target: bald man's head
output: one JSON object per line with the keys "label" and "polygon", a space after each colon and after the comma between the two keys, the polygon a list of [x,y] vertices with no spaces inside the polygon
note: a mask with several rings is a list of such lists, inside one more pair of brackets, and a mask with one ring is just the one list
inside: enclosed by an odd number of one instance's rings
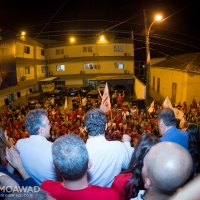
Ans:
{"label": "bald man's head", "polygon": [[153,187],[161,193],[169,193],[173,192],[184,184],[187,180],[191,173],[192,169],[192,159],[190,155],[187,150],[186,150],[181,146],[175,143],[169,142],[161,142],[152,147],[145,157],[144,161],[144,165],[142,171],[143,178],[146,188],[148,189],[151,187]]}

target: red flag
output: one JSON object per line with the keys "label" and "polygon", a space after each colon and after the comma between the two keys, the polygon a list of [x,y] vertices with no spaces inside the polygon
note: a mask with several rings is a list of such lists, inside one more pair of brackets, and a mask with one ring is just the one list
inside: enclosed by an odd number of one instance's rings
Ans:
{"label": "red flag", "polygon": [[105,113],[107,113],[111,108],[110,98],[109,93],[107,82],[106,83],[106,84],[103,95],[101,104],[100,109]]}

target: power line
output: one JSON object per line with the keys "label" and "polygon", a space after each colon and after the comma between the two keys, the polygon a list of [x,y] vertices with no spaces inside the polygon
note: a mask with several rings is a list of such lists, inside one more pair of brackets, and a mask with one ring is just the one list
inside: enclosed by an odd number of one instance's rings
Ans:
{"label": "power line", "polygon": [[37,35],[36,38],[41,34],[39,33],[43,33],[42,32],[51,21],[54,17],[61,9],[68,1],[69,0],[66,0],[63,5],[59,8],[49,21],[47,23]]}

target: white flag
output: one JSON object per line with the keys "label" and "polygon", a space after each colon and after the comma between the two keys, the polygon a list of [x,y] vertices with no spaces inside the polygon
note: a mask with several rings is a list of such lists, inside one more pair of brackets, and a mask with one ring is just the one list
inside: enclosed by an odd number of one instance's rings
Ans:
{"label": "white flag", "polygon": [[181,120],[183,118],[184,114],[183,112],[176,108],[172,108],[173,112],[174,110],[175,117]]}
{"label": "white flag", "polygon": [[110,98],[109,93],[107,82],[106,83],[106,84],[103,95],[101,104],[100,109],[105,113],[107,113],[111,108]]}
{"label": "white flag", "polygon": [[169,96],[167,96],[162,105],[163,105],[163,108],[172,108],[172,105],[169,98],[167,97]]}
{"label": "white flag", "polygon": [[153,112],[154,108],[154,99],[150,106],[148,110],[148,112],[151,112],[149,113]]}
{"label": "white flag", "polygon": [[64,110],[66,113],[67,111],[67,97],[65,97]]}

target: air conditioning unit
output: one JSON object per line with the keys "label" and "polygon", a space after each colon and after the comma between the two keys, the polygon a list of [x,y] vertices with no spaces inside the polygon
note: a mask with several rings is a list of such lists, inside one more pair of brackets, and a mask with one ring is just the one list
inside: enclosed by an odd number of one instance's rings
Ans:
{"label": "air conditioning unit", "polygon": [[26,76],[22,76],[21,79],[21,81],[25,81],[26,80]]}
{"label": "air conditioning unit", "polygon": [[85,74],[85,71],[80,71],[80,74]]}
{"label": "air conditioning unit", "polygon": [[100,65],[95,65],[94,68],[96,69],[100,69]]}
{"label": "air conditioning unit", "polygon": [[125,75],[126,74],[129,74],[129,71],[128,70],[124,70]]}
{"label": "air conditioning unit", "polygon": [[124,53],[124,56],[129,56],[129,53]]}

